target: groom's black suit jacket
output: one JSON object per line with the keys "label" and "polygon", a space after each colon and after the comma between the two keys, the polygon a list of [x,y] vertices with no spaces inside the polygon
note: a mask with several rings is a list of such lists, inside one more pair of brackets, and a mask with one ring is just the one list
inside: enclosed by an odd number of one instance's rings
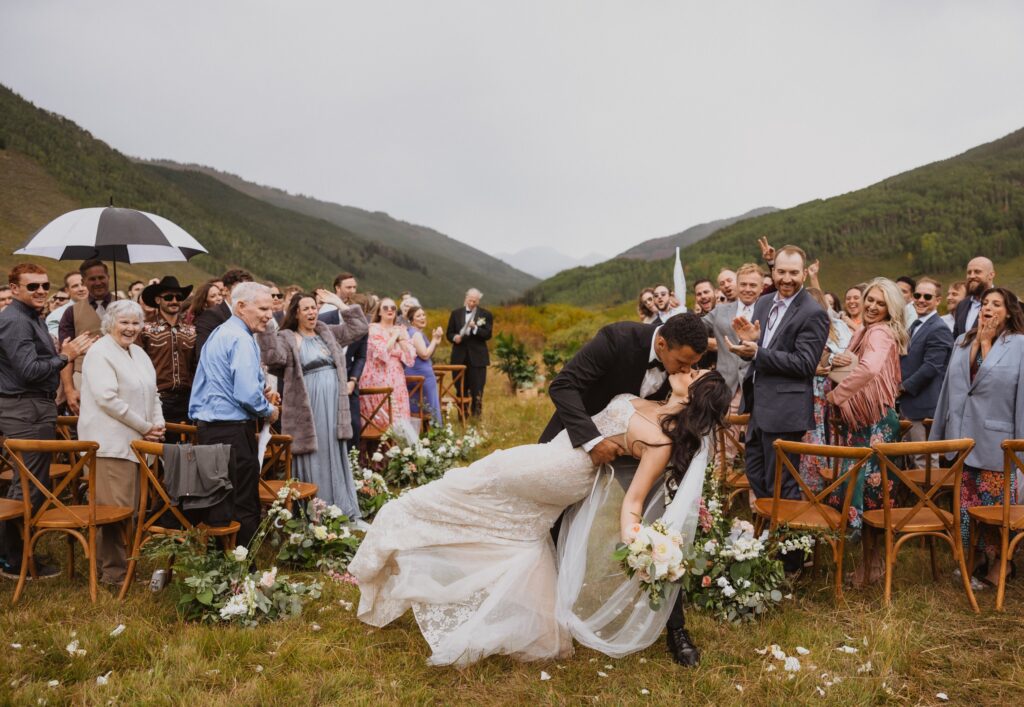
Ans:
{"label": "groom's black suit jacket", "polygon": [[[550,384],[548,393],[557,410],[540,437],[540,443],[551,441],[562,429],[567,429],[572,445],[577,448],[601,435],[590,417],[606,407],[614,396],[625,393],[638,395],[647,370],[654,333],[660,324],[644,324],[632,322],[620,322],[605,326],[567,363]],[[667,380],[650,398],[665,397],[669,388]]]}

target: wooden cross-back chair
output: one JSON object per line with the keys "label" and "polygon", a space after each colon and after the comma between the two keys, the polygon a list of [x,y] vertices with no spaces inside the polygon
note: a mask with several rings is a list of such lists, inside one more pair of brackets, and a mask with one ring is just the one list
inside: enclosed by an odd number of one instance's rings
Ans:
{"label": "wooden cross-back chair", "polygon": [[[1012,503],[1010,491],[1012,487],[1012,477],[1018,470],[1024,474],[1024,465],[1019,456],[1024,450],[1024,439],[1004,440],[1001,446],[1004,453],[1003,486],[1002,504],[991,506],[976,506],[968,509],[970,522],[968,567],[973,567],[977,537],[983,525],[998,528],[1000,537],[1000,561],[996,600],[996,610],[1002,611],[1005,594],[1007,565],[1024,537],[1024,505]],[[1017,488],[1018,501],[1023,490]]]}
{"label": "wooden cross-back chair", "polygon": [[[129,507],[97,504],[95,489],[95,466],[98,443],[90,441],[44,440],[15,440],[7,439],[4,445],[18,474],[24,508],[23,547],[20,577],[11,602],[17,602],[23,591],[28,575],[35,577],[34,547],[43,535],[56,532],[68,536],[68,577],[74,577],[74,539],[81,545],[89,566],[89,585],[91,601],[95,602],[97,594],[96,535],[101,526],[119,524],[132,518],[133,509]],[[56,488],[52,489],[40,481],[24,463],[24,454],[67,454],[74,461]],[[87,483],[87,504],[74,503],[66,504],[61,498],[65,490],[84,476]],[[31,493],[34,489],[44,497],[38,510],[32,511]],[[123,537],[127,548],[127,529],[122,525]]]}
{"label": "wooden cross-back chair", "polygon": [[285,500],[285,506],[290,510],[294,499],[300,501],[315,497],[319,489],[316,484],[294,480],[292,476],[292,436],[275,434],[270,437],[261,467],[259,490],[260,503],[265,506],[272,505],[285,485],[290,481],[293,494]]}
{"label": "wooden cross-back chair", "polygon": [[[240,524],[234,520],[223,526],[211,526],[204,523],[193,524],[170,497],[164,485],[163,460],[165,444],[140,440],[131,442],[132,449],[139,463],[140,482],[139,487],[139,515],[137,520],[125,578],[119,594],[119,600],[124,598],[132,584],[141,550],[147,542],[158,536],[180,536],[197,529],[205,537],[218,537],[225,551],[234,547]],[[168,512],[180,527],[168,527],[160,524],[166,523]]]}
{"label": "wooden cross-back chair", "polygon": [[360,405],[360,413],[361,427],[360,436],[361,442],[364,440],[374,446],[379,442],[381,437],[386,430],[387,426],[382,427],[376,418],[383,413],[386,417],[389,426],[393,416],[392,396],[393,388],[389,387],[365,387],[360,389],[360,398],[369,398],[372,407],[368,412]]}
{"label": "wooden cross-back chair", "polygon": [[[940,538],[948,543],[961,572],[961,579],[971,607],[977,613],[979,609],[969,581],[970,577],[963,551],[960,527],[960,491],[964,461],[974,446],[974,441],[969,439],[928,442],[881,443],[871,445],[880,463],[883,508],[863,513],[865,554],[873,543],[872,533],[867,532],[869,528],[884,532],[885,562],[885,604],[891,603],[892,579],[898,553],[903,544],[914,538]],[[956,453],[952,467],[938,470],[938,478],[928,487],[916,482],[893,460],[912,455]],[[916,501],[913,506],[894,507],[889,481],[899,482],[905,490],[910,501]],[[952,483],[952,510],[948,511],[937,506],[934,500],[948,477]],[[933,577],[939,579],[933,548],[931,554]]]}
{"label": "wooden cross-back chair", "polygon": [[[55,487],[56,482],[67,474],[73,465],[66,453],[55,453],[52,458],[49,473],[51,488]],[[58,416],[55,429],[56,439],[65,440],[73,440],[78,420],[78,416]],[[13,483],[13,465],[5,454],[0,454],[0,482],[6,482]],[[78,497],[78,490],[75,486],[71,491],[77,503]],[[0,437],[0,445],[5,438]]]}
{"label": "wooden cross-back chair", "polygon": [[[719,478],[728,493],[726,509],[730,509],[735,498],[749,491],[750,485],[743,468],[742,461],[745,457],[745,445],[741,432],[749,422],[750,414],[730,415],[726,416],[724,425],[716,431],[718,471]],[[729,460],[727,453],[730,446],[737,451],[735,459]],[[736,458],[741,461],[740,468],[736,468]]]}
{"label": "wooden cross-back chair", "polygon": [[[849,512],[858,473],[874,453],[870,448],[811,444],[781,440],[774,442],[775,454],[775,472],[773,497],[756,499],[754,506],[757,513],[769,519],[772,532],[782,524],[796,530],[817,531],[831,546],[835,570],[835,591],[837,600],[842,597],[843,561]],[[808,455],[854,462],[817,493],[807,484],[789,458],[789,454]],[[782,483],[784,473],[795,479],[802,493],[802,499],[782,499]],[[841,508],[837,509],[827,503],[828,496],[846,484]]]}
{"label": "wooden cross-back chair", "polygon": [[460,421],[465,421],[469,415],[472,398],[465,394],[465,384],[466,366],[461,364],[434,364],[435,377],[437,378],[438,392],[443,414],[446,408],[445,399],[451,401],[459,416]]}
{"label": "wooden cross-back chair", "polygon": [[417,409],[411,412],[411,417],[415,419],[419,420],[419,431],[421,436],[425,436],[428,430],[431,419],[431,411],[426,408],[426,400],[424,387],[425,377],[417,375],[407,375],[406,380],[411,406]]}

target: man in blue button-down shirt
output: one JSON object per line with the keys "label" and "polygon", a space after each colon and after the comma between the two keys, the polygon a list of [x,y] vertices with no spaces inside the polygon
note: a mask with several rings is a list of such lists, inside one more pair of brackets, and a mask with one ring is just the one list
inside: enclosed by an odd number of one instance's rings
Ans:
{"label": "man in blue button-down shirt", "polygon": [[233,518],[241,524],[237,543],[247,546],[259,525],[260,513],[258,488],[261,461],[257,458],[257,428],[259,419],[267,417],[272,424],[281,412],[268,396],[274,397],[265,387],[265,376],[261,366],[259,350],[253,335],[264,331],[273,315],[273,306],[269,288],[258,283],[242,282],[232,290],[233,315],[214,330],[203,350],[193,384],[188,415],[198,424],[198,443],[203,444],[228,444],[233,448],[230,476],[234,490]]}

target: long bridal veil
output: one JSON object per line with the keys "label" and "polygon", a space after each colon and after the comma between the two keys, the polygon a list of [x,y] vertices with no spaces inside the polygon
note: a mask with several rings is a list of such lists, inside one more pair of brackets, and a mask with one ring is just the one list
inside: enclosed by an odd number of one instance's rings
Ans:
{"label": "long bridal veil", "polygon": [[[619,658],[650,646],[663,630],[679,592],[678,586],[672,586],[658,610],[650,608],[647,594],[635,579],[628,578],[612,555],[620,537],[620,509],[628,482],[606,464],[599,470],[589,496],[567,511],[563,519],[558,545],[559,562],[556,607],[557,618],[579,643],[612,657]],[[663,484],[649,494],[644,510],[644,522],[649,523],[660,518],[683,536],[684,548],[692,544],[697,525],[705,472],[712,440],[706,436],[699,452],[694,456],[671,503],[665,506]]]}

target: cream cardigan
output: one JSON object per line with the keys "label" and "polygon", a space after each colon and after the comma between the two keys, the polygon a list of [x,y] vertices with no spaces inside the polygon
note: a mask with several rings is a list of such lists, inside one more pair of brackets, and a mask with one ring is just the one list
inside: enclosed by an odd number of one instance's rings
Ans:
{"label": "cream cardigan", "polygon": [[97,456],[138,461],[130,446],[132,441],[142,439],[153,425],[163,426],[164,422],[161,405],[156,386],[156,373],[151,361],[143,349],[134,344],[126,351],[109,335],[105,335],[93,344],[87,352],[83,365],[78,431],[79,439],[95,441],[101,445]]}

